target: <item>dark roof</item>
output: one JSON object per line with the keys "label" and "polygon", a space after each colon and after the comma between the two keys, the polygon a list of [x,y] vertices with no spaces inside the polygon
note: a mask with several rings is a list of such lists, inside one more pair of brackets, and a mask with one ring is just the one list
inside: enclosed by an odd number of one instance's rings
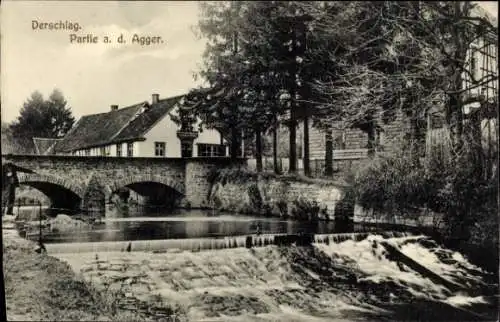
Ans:
{"label": "dark roof", "polygon": [[35,148],[35,152],[40,155],[46,155],[51,153],[51,151],[57,142],[61,141],[63,139],[53,138],[39,138],[33,137],[33,141]]}
{"label": "dark roof", "polygon": [[183,95],[160,100],[157,103],[153,104],[142,113],[134,119],[113,138],[110,143],[139,139],[150,129],[176,105],[176,103],[180,101]]}
{"label": "dark roof", "polygon": [[148,106],[148,102],[143,102],[138,104],[109,112],[83,116],[66,135],[63,140],[59,141],[53,149],[58,152],[66,152],[108,144],[129,122],[136,114],[140,112],[142,108]]}

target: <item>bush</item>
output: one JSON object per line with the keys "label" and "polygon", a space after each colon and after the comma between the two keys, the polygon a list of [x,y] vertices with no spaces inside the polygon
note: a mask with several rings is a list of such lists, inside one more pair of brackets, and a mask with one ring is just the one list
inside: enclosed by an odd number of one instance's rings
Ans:
{"label": "bush", "polygon": [[[497,201],[498,191],[498,173],[496,173],[490,178],[485,178],[477,174],[477,164],[471,158],[471,154],[467,151],[445,170],[441,169],[432,169],[433,173],[433,186],[438,187],[437,194],[433,199],[436,200],[432,206],[438,210],[446,214],[447,229],[446,234],[457,239],[486,242],[491,241],[496,244],[498,240],[498,205]],[[481,231],[488,235],[477,236]]]}
{"label": "bush", "polygon": [[278,209],[280,216],[280,217],[287,218],[288,216],[288,203],[284,200],[280,200],[276,202],[276,205]]}
{"label": "bush", "polygon": [[293,201],[293,206],[291,211],[291,215],[293,219],[301,220],[306,221],[317,221],[319,218],[320,210],[320,206],[316,200],[310,200],[301,196]]}
{"label": "bush", "polygon": [[428,209],[445,215],[445,226],[444,237],[462,242],[470,242],[493,246],[498,242],[498,206],[497,202],[498,188],[498,174],[486,179],[478,173],[478,164],[474,157],[473,150],[466,144],[462,155],[452,160],[445,160],[441,158],[428,158],[424,164],[414,164],[404,151],[388,157],[377,157],[358,171],[352,179],[352,189],[357,202],[364,208],[388,214],[397,214],[412,213],[416,209]]}
{"label": "bush", "polygon": [[428,189],[428,182],[423,168],[415,167],[410,159],[407,155],[402,154],[388,157],[379,156],[359,170],[351,179],[352,183],[352,192],[356,200],[362,207],[379,212],[398,213],[407,209],[412,209],[422,207],[429,198]]}
{"label": "bush", "polygon": [[248,188],[248,192],[247,192],[250,199],[250,206],[256,210],[259,213],[262,208],[263,204],[263,200],[258,187],[257,183],[252,183]]}
{"label": "bush", "polygon": [[227,183],[243,184],[252,181],[256,181],[259,175],[258,173],[249,171],[243,168],[239,167],[233,167],[229,168],[215,168],[211,170],[208,176],[208,179],[211,184],[217,183],[221,183],[223,186]]}

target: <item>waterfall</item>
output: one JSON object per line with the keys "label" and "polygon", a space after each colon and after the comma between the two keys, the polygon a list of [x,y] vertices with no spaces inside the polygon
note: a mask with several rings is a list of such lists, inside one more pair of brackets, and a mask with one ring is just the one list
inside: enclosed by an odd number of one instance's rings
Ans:
{"label": "waterfall", "polygon": [[[282,244],[293,239],[293,235],[236,236],[213,239],[188,239],[180,240],[132,241],[132,253],[97,253],[78,254],[69,249],[67,254],[54,255],[67,262],[87,280],[102,281],[121,288],[125,280],[132,296],[144,299],[155,293],[161,294],[158,300],[166,304],[175,303],[179,298],[188,315],[186,320],[235,321],[250,321],[265,318],[270,321],[345,320],[373,320],[381,314],[386,315],[389,309],[406,308],[394,315],[387,315],[387,320],[411,319],[415,314],[426,320],[449,320],[450,315],[468,320],[495,320],[489,316],[472,319],[465,312],[472,310],[483,314],[489,301],[497,300],[483,295],[487,275],[467,261],[461,254],[443,247],[424,236],[407,237],[409,233],[388,231],[376,233],[318,234],[310,237],[315,251],[299,247],[288,247],[285,252],[277,247],[259,248],[260,245]],[[154,255],[140,251],[170,248],[185,248],[181,253],[167,251]],[[203,250],[213,248],[241,247],[235,250],[218,250],[190,253],[192,249]],[[110,244],[109,249],[126,246],[129,242]],[[245,250],[247,236],[255,250]],[[445,310],[441,315],[429,314],[430,310]],[[156,300],[147,304],[148,308],[155,310]],[[491,305],[491,315],[497,314]],[[333,282],[340,287],[331,288]],[[164,319],[156,315],[154,319]]]}

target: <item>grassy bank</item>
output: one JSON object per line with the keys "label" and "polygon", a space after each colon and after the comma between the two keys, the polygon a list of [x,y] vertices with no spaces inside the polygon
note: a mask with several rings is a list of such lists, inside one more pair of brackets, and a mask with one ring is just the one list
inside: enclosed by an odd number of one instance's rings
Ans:
{"label": "grassy bank", "polygon": [[68,264],[46,254],[39,254],[34,251],[35,244],[17,236],[14,230],[3,229],[3,263],[6,301],[7,305],[7,317],[9,321],[26,321],[30,320],[41,321],[89,321],[93,320],[104,321],[145,321],[149,318],[139,313],[120,308],[120,303],[126,296],[120,292],[100,291],[77,276]]}

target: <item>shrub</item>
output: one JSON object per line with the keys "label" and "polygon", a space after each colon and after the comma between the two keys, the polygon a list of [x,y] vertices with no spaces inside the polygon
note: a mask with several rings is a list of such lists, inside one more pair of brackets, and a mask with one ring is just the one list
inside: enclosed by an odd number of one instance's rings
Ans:
{"label": "shrub", "polygon": [[[476,239],[485,242],[488,240],[493,241],[498,241],[498,206],[497,202],[498,190],[498,172],[489,178],[485,178],[477,173],[477,165],[471,157],[471,153],[467,151],[463,155],[456,159],[450,167],[445,171],[437,169],[430,169],[433,171],[434,185],[439,187],[437,193],[433,207],[445,213],[445,219],[447,223],[447,234],[458,239]],[[489,231],[488,235],[482,236],[474,236],[473,231],[485,233]],[[494,232],[489,228],[494,226]],[[434,183],[439,180],[441,183]]]}
{"label": "shrub", "polygon": [[276,202],[276,205],[279,211],[281,217],[285,218],[288,217],[288,205],[286,201],[284,200],[280,200]]}
{"label": "shrub", "polygon": [[403,152],[387,157],[376,157],[351,178],[352,182],[352,190],[357,201],[364,208],[389,214],[398,214],[411,213],[417,208],[429,209],[445,215],[445,230],[440,232],[449,240],[478,243],[488,247],[495,247],[498,240],[498,206],[497,202],[498,188],[498,173],[487,179],[478,172],[478,163],[474,156],[473,150],[466,142],[462,154],[452,159],[446,160],[440,157],[429,156],[424,164],[415,163]]}
{"label": "shrub", "polygon": [[215,168],[210,171],[208,177],[209,183],[213,184],[218,182],[224,185],[227,183],[243,184],[251,181],[255,181],[258,177],[258,173],[252,172],[240,167],[232,167],[230,168]]}
{"label": "shrub", "polygon": [[423,168],[415,167],[408,156],[402,154],[388,157],[378,156],[370,163],[361,168],[351,179],[352,183],[352,192],[356,200],[362,207],[371,208],[375,211],[380,212],[400,212],[407,209],[412,209],[420,207],[424,205],[428,199],[428,194],[427,179]]}
{"label": "shrub", "polygon": [[320,207],[316,200],[310,200],[301,196],[294,200],[293,201],[293,206],[291,212],[291,216],[295,219],[306,221],[315,221],[319,219]]}
{"label": "shrub", "polygon": [[258,187],[257,183],[253,183],[249,185],[247,192],[249,196],[250,202],[250,206],[255,209],[256,212],[260,212],[262,208],[263,204],[263,200]]}

